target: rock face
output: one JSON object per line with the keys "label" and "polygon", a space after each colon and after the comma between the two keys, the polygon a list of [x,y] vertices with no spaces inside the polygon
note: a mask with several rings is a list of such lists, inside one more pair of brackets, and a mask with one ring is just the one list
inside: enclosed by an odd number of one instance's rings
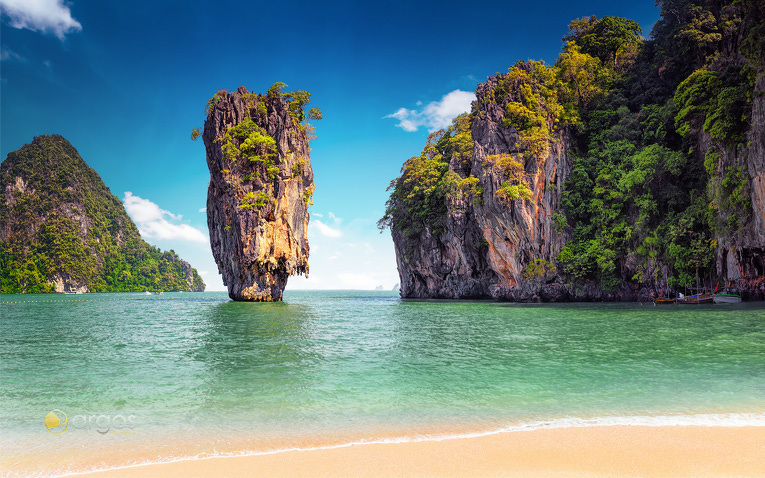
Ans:
{"label": "rock face", "polygon": [[[743,299],[765,299],[765,54],[762,30],[765,12],[750,2],[727,2],[718,4],[662,3],[661,16],[648,40],[642,39],[638,24],[618,17],[590,18],[572,22],[561,53],[552,67],[539,62],[518,62],[507,71],[478,86],[471,113],[459,116],[447,130],[431,134],[421,154],[404,162],[401,176],[392,182],[386,212],[378,225],[392,229],[403,297],[484,298],[523,301],[586,300],[647,300],[661,294],[670,297],[725,286],[739,286]],[[615,24],[622,24],[618,48],[602,47],[613,40]],[[703,14],[707,24],[702,35],[697,19]]]}
{"label": "rock face", "polygon": [[142,240],[138,230],[127,214],[121,201],[111,193],[97,173],[85,163],[75,148],[63,137],[56,135],[35,136],[33,142],[9,154],[0,166],[0,279],[0,292],[8,293],[41,292],[109,292],[154,290],[177,291],[203,291],[205,286],[197,271],[171,251],[163,252]]}
{"label": "rock face", "polygon": [[[546,126],[550,133],[543,148],[531,150],[508,118],[508,102],[521,102],[518,83],[508,89],[508,75],[493,76],[478,86],[472,111],[469,116],[471,144],[467,158],[454,150],[444,149],[448,168],[444,177],[453,174],[460,185],[474,177],[479,193],[476,197],[452,192],[445,195],[446,208],[436,214],[438,220],[428,219],[424,227],[413,228],[410,221],[395,216],[390,204],[416,195],[407,183],[429,184],[424,168],[412,174],[405,162],[402,176],[392,183],[393,193],[382,225],[391,227],[401,284],[401,296],[407,298],[492,299],[518,301],[614,300],[619,301],[650,300],[651,292],[661,290],[669,268],[667,264],[638,264],[628,258],[619,285],[607,289],[595,280],[578,280],[561,274],[559,254],[571,237],[571,227],[565,227],[562,204],[563,183],[571,172],[577,147],[567,126],[558,126],[548,117]],[[753,97],[752,122],[744,148],[722,150],[717,181],[724,171],[739,167],[750,174],[747,191],[751,199],[752,211],[738,228],[719,227],[714,237],[717,249],[715,279],[722,285],[728,282],[739,286],[745,299],[765,299],[765,75],[759,74]],[[514,186],[527,185],[529,194],[509,197],[501,191],[508,183],[508,164],[517,165]],[[694,140],[696,160],[701,163],[712,144],[709,134],[702,130]],[[434,155],[427,150],[438,149],[444,138],[453,137],[458,133],[454,126],[433,143],[430,139],[421,157],[423,161]],[[641,266],[656,268],[658,281],[641,283],[633,277]],[[431,193],[430,199],[420,199],[417,207],[430,206],[437,194]],[[410,204],[407,215],[418,215]],[[720,216],[719,223],[729,218]]]}
{"label": "rock face", "polygon": [[[498,102],[492,99],[504,75],[489,78],[477,88],[471,132],[473,147],[468,161],[454,155],[449,161],[449,170],[458,172],[461,178],[474,176],[483,192],[479,202],[465,196],[453,198],[441,232],[435,234],[431,228],[426,228],[416,237],[406,237],[395,225],[391,227],[401,281],[400,292],[404,298],[491,298],[505,300],[536,300],[541,293],[554,301],[560,294],[557,284],[542,286],[547,272],[533,274],[535,280],[525,280],[522,276],[529,276],[530,264],[535,271],[554,260],[564,243],[564,237],[556,232],[553,217],[561,198],[561,185],[572,168],[568,152],[569,135],[566,129],[556,131],[546,151],[539,154],[530,154],[521,146],[517,131],[504,123],[507,102],[519,100],[511,94]],[[507,177],[500,162],[508,157],[520,164],[532,195],[529,200],[519,197],[513,200],[498,194]]]}
{"label": "rock face", "polygon": [[242,86],[234,93],[219,92],[211,101],[203,135],[211,178],[208,189],[207,214],[212,251],[231,299],[247,301],[280,301],[289,276],[295,274],[308,274],[309,247],[307,238],[308,212],[314,187],[309,151],[309,126],[303,122],[305,115],[302,109],[308,98],[284,92],[276,85],[266,94],[251,94]]}
{"label": "rock face", "polygon": [[[729,148],[723,151],[721,164],[728,166],[741,166],[749,175],[748,187],[752,209],[747,221],[739,230],[718,237],[717,260],[717,272],[719,276],[738,283],[744,294],[750,298],[765,299],[765,72],[760,72],[754,89],[750,128],[747,136],[748,142],[747,146],[737,151]],[[703,133],[699,155],[703,155],[707,150],[711,142],[708,134]]]}

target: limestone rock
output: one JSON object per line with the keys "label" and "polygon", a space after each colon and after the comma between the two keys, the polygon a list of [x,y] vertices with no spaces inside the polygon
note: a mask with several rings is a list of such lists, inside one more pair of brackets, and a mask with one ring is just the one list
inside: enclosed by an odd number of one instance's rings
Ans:
{"label": "limestone rock", "polygon": [[281,299],[289,275],[308,274],[309,245],[307,240],[308,212],[314,185],[309,153],[309,126],[303,123],[304,113],[288,96],[273,88],[266,94],[253,94],[242,87],[234,93],[218,92],[205,122],[203,136],[211,178],[208,189],[207,216],[213,255],[232,299],[247,301],[277,301]]}
{"label": "limestone rock", "polygon": [[[721,164],[727,166],[743,166],[749,174],[748,188],[752,207],[745,223],[739,229],[722,235],[718,237],[717,260],[717,275],[729,281],[737,283],[747,299],[765,299],[765,123],[765,72],[761,72],[755,85],[751,118],[752,123],[748,135],[748,145],[737,151],[727,147],[722,153]],[[712,142],[707,132],[701,132],[699,154],[702,158]]]}
{"label": "limestone rock", "polygon": [[[639,264],[634,257],[626,257],[620,284],[608,291],[594,280],[573,280],[556,271],[557,257],[571,233],[556,224],[555,214],[561,212],[562,186],[572,169],[575,145],[567,127],[547,122],[551,137],[543,152],[533,152],[523,147],[517,131],[507,119],[507,102],[520,102],[517,90],[502,84],[505,75],[496,75],[478,86],[471,117],[472,150],[468,160],[455,154],[448,164],[449,172],[460,178],[475,177],[482,191],[479,202],[450,197],[447,211],[442,216],[438,227],[426,226],[415,234],[388,218],[393,238],[401,284],[401,296],[405,298],[439,298],[458,299],[487,298],[516,301],[648,301],[671,273],[668,265],[651,260]],[[765,299],[765,76],[761,72],[756,83],[747,146],[721,151],[720,169],[738,167],[749,172],[748,194],[753,208],[739,228],[717,231],[717,279],[739,285],[745,299]],[[530,191],[529,198],[518,197],[510,201],[497,194],[506,178],[497,157],[510,157],[518,163]],[[702,162],[713,142],[707,132],[700,131],[694,140],[696,160]],[[638,282],[633,277],[641,266],[651,271],[660,282]],[[720,222],[725,222],[727,212],[721,212]]]}
{"label": "limestone rock", "polygon": [[[401,296],[407,298],[491,298],[504,300],[541,301],[540,293],[548,300],[563,300],[569,294],[556,285],[546,286],[545,278],[529,281],[522,278],[525,269],[537,260],[553,263],[566,239],[554,229],[553,213],[558,210],[561,197],[561,187],[571,168],[572,161],[568,154],[569,134],[565,128],[555,132],[548,151],[540,155],[529,155],[520,147],[517,130],[503,123],[507,102],[514,100],[511,93],[500,105],[492,99],[503,75],[497,75],[478,85],[471,133],[474,144],[469,165],[452,160],[448,166],[453,170],[460,170],[462,176],[474,175],[483,191],[481,202],[463,201],[451,207],[442,232],[437,234],[427,228],[415,239],[405,237],[395,226],[391,228],[401,282]],[[530,201],[520,198],[509,201],[495,194],[503,182],[503,174],[495,158],[510,155],[522,164],[524,174],[532,193]]]}

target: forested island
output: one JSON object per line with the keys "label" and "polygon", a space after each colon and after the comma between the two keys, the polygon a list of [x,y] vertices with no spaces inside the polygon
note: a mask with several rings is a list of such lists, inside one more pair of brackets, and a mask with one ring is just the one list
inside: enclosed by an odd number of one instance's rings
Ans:
{"label": "forested island", "polygon": [[449,128],[431,134],[421,154],[404,162],[401,176],[392,182],[386,211],[378,226],[392,230],[403,297],[484,298],[527,301],[588,300],[644,300],[657,293],[673,294],[719,283],[736,283],[747,298],[763,298],[765,263],[765,4],[753,1],[657,0],[662,14],[647,40],[637,22],[617,17],[585,17],[571,22],[559,57],[552,66],[540,61],[521,61],[478,86],[471,113],[458,116]]}
{"label": "forested island", "polygon": [[0,191],[3,195],[0,205],[0,293],[98,292],[165,291],[204,291],[205,284],[195,269],[179,258],[174,251],[163,251],[145,242],[118,198],[112,194],[95,170],[89,167],[70,143],[59,135],[36,136],[32,143],[10,153],[0,165]]}

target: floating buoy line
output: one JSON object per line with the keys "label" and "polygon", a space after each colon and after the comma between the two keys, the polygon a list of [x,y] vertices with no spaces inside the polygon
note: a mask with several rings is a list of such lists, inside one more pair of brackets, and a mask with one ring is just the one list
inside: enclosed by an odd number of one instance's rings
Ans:
{"label": "floating buoy line", "polygon": [[175,298],[167,297],[153,297],[150,299],[144,296],[145,297],[131,297],[109,298],[101,298],[55,299],[24,300],[1,300],[0,304],[12,304],[35,303],[54,303],[56,302],[61,303],[65,302],[69,303],[74,302],[83,302],[106,301],[155,300],[172,300]]}

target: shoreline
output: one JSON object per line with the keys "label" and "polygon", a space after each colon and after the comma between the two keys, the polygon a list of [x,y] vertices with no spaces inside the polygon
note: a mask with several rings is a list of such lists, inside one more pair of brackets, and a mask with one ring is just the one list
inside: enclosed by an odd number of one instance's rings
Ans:
{"label": "shoreline", "polygon": [[150,475],[165,478],[192,476],[211,477],[260,475],[265,476],[492,476],[537,477],[557,476],[600,477],[612,476],[681,477],[765,476],[765,425],[633,425],[635,424],[565,426],[512,430],[470,435],[433,437],[413,440],[391,439],[302,448],[298,447],[237,455],[182,458],[166,462],[138,464],[97,471],[58,475],[100,478],[130,478]]}
{"label": "shoreline", "polygon": [[[715,413],[565,417],[519,422],[497,428],[406,428],[346,433],[326,432],[286,437],[273,441],[259,434],[219,434],[194,436],[178,435],[145,435],[139,440],[82,443],[76,447],[60,448],[44,457],[12,453],[0,461],[0,476],[128,478],[144,476],[174,477],[187,476],[497,476],[578,476],[704,477],[765,476],[765,414],[762,410],[732,411]],[[374,474],[359,468],[361,463],[373,463]],[[607,470],[591,466],[604,460],[612,464]],[[635,466],[639,473],[623,465],[625,461]]]}

